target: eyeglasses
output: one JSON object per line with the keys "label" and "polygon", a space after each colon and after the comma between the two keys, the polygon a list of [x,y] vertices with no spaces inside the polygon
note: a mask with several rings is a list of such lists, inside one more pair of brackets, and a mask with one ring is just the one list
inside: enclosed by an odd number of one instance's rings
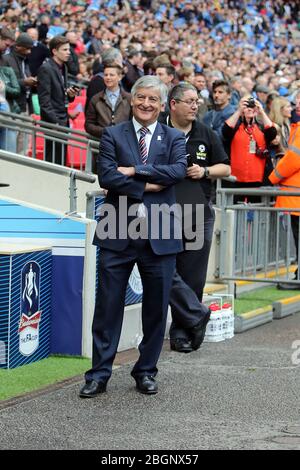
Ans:
{"label": "eyeglasses", "polygon": [[184,100],[176,98],[173,99],[176,101],[182,102],[191,107],[191,106],[196,105],[197,107],[200,106],[201,102],[201,100],[197,99],[198,100],[194,99]]}
{"label": "eyeglasses", "polygon": [[156,96],[147,96],[140,94],[136,94],[135,97],[138,101],[143,102],[145,102],[148,97],[149,102],[153,104],[155,104],[159,102],[161,100]]}

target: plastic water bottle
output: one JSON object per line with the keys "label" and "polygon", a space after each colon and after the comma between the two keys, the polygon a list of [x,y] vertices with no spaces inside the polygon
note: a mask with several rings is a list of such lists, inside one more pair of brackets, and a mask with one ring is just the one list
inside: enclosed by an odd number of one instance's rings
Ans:
{"label": "plastic water bottle", "polygon": [[225,339],[229,339],[233,337],[234,335],[234,314],[231,303],[224,303],[222,307],[223,315],[223,319],[225,328],[224,329]]}
{"label": "plastic water bottle", "polygon": [[227,339],[228,335],[229,323],[229,313],[227,308],[226,307],[227,304],[223,304],[222,307],[221,314],[222,312],[222,329],[224,337],[224,339]]}
{"label": "plastic water bottle", "polygon": [[223,327],[223,320],[221,306],[216,302],[209,304],[211,312],[210,320],[207,325],[205,339],[206,342],[219,342],[224,340],[225,338]]}

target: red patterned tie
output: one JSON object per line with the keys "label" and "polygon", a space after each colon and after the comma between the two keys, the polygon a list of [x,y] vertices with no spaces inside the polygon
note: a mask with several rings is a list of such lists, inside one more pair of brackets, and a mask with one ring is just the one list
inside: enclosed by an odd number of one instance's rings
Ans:
{"label": "red patterned tie", "polygon": [[148,153],[145,138],[145,136],[149,131],[147,127],[142,127],[139,131],[140,133],[139,146],[142,163],[145,165],[147,162]]}

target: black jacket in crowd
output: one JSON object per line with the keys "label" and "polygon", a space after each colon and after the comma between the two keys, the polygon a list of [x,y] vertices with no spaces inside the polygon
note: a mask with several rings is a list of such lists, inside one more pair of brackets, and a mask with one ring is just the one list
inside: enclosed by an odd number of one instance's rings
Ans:
{"label": "black jacket in crowd", "polygon": [[6,66],[11,67],[14,71],[18,81],[20,88],[20,94],[15,98],[21,112],[27,112],[27,104],[30,92],[30,88],[24,85],[24,76],[22,66],[22,62],[24,62],[25,69],[25,73],[26,77],[31,76],[31,72],[29,68],[28,61],[22,56],[16,53],[17,52],[13,49],[9,54],[2,56],[2,64]]}
{"label": "black jacket in crowd", "polygon": [[[192,128],[187,137],[186,148],[187,154],[190,154],[192,162],[202,167],[209,167],[213,165],[221,163],[229,165],[229,160],[224,149],[221,141],[214,131],[200,121],[196,120],[192,123]],[[194,180],[186,178],[176,185],[176,199],[179,204],[208,204],[214,196],[214,188],[212,180],[208,178],[202,178],[198,180]],[[159,120],[172,126],[169,116],[162,114]]]}
{"label": "black jacket in crowd", "polygon": [[50,57],[50,52],[47,46],[40,42],[36,43],[31,50],[31,52],[27,57],[27,59],[31,73],[32,76],[36,77],[38,73],[38,71],[40,67],[43,63],[45,59]]}
{"label": "black jacket in crowd", "polygon": [[75,77],[78,75],[79,71],[79,60],[75,50],[76,45],[70,44],[70,57],[67,63],[68,70],[69,74]]}
{"label": "black jacket in crowd", "polygon": [[40,68],[38,74],[38,84],[37,89],[39,100],[41,115],[41,119],[44,121],[64,126],[68,126],[68,117],[67,106],[69,101],[73,101],[74,99],[69,99],[66,95],[66,90],[68,87],[68,78],[67,67],[64,63],[62,69],[52,58],[43,63],[43,64]]}

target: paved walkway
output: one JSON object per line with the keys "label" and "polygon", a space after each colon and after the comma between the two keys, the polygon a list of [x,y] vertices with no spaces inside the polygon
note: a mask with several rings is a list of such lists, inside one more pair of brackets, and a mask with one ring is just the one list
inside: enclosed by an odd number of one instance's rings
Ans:
{"label": "paved walkway", "polygon": [[[107,393],[91,400],[78,399],[79,383],[72,384],[0,410],[0,449],[61,449],[150,450],[171,449],[175,450],[202,449],[300,449],[300,408],[299,401],[300,379],[300,366],[292,362],[300,362],[300,313],[235,336],[232,340],[215,344],[205,343],[200,350],[187,355],[171,352],[166,344],[159,365],[159,393],[154,396],[144,396],[137,393],[130,375],[131,365],[123,365],[114,371]],[[298,341],[298,350],[292,348],[294,341]]]}

